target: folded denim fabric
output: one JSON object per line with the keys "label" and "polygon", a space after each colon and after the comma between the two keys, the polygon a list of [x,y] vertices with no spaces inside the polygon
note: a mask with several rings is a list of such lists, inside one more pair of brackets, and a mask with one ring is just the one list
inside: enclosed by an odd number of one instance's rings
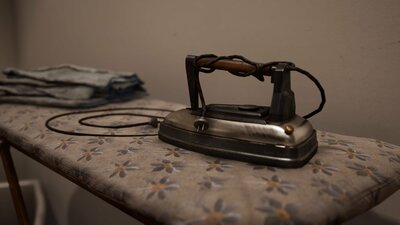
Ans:
{"label": "folded denim fabric", "polygon": [[129,99],[144,95],[137,95],[137,91],[145,92],[142,86],[143,83],[135,73],[117,73],[105,70],[81,67],[73,65],[59,65],[61,66],[50,67],[33,70],[24,70],[13,68],[8,68],[3,71],[6,77],[0,80],[0,102],[31,103],[31,104],[48,105],[64,107],[91,107],[108,103],[108,102]]}
{"label": "folded denim fabric", "polygon": [[[113,102],[121,102],[136,99],[143,97],[148,95],[144,92],[137,93],[128,95],[123,95],[113,98],[94,98],[83,100],[60,99],[51,97],[35,96],[0,96],[0,103],[13,103],[22,104],[39,105],[55,107],[70,108],[89,108],[107,104]],[[1,90],[0,93],[1,95]]]}

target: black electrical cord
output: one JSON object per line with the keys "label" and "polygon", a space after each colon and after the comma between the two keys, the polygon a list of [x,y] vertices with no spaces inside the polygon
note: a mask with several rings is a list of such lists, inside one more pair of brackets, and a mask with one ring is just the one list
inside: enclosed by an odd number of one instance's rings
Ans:
{"label": "black electrical cord", "polygon": [[[90,116],[79,119],[79,124],[92,127],[103,128],[117,129],[124,128],[142,126],[146,125],[150,125],[153,127],[157,127],[158,123],[159,123],[158,119],[162,119],[165,117],[153,116],[144,114],[128,113],[107,113],[109,114],[104,114],[92,116]],[[110,116],[136,116],[147,117],[151,118],[151,120],[147,122],[136,123],[120,125],[102,125],[94,124],[86,122],[87,120],[108,117]]]}
{"label": "black electrical cord", "polygon": [[288,68],[292,71],[296,71],[306,76],[315,84],[320,92],[321,101],[319,106],[318,107],[318,108],[304,116],[303,117],[303,118],[308,119],[322,111],[323,108],[326,102],[326,99],[325,92],[322,86],[318,80],[311,74],[307,71],[297,67],[293,66],[292,66]]}
{"label": "black electrical cord", "polygon": [[[320,112],[321,112],[326,102],[325,92],[322,86],[318,80],[311,74],[307,71],[295,66],[293,63],[284,61],[276,61],[265,63],[256,63],[244,57],[239,55],[223,56],[217,56],[213,54],[204,54],[196,57],[195,66],[198,68],[199,72],[207,73],[211,73],[215,71],[215,68],[208,68],[213,64],[221,60],[236,60],[241,61],[254,66],[256,68],[248,72],[239,72],[227,71],[234,75],[242,77],[246,77],[251,75],[256,77],[259,81],[264,81],[263,73],[266,68],[271,68],[279,63],[285,63],[289,64],[288,69],[291,71],[295,71],[306,76],[308,78],[316,85],[320,93],[321,101],[317,109],[303,116],[304,119],[308,119]],[[200,82],[197,75],[196,83],[202,106],[202,115],[204,116],[206,113],[206,105]],[[216,58],[201,66],[198,66],[198,61],[204,58]]]}
{"label": "black electrical cord", "polygon": [[[78,122],[81,125],[93,127],[104,128],[118,129],[123,128],[133,127],[144,126],[148,125],[153,127],[157,127],[160,122],[159,119],[163,119],[164,117],[145,114],[139,113],[107,113],[103,114],[85,117],[80,119]],[[90,136],[113,137],[136,137],[157,136],[157,133],[145,134],[102,134],[82,133],[74,131],[68,131],[64,130],[51,126],[51,122],[56,119],[66,116],[81,114],[90,113],[99,113],[116,111],[123,110],[143,110],[163,112],[173,112],[173,110],[158,108],[134,107],[129,107],[127,108],[120,108],[108,109],[92,110],[78,111],[65,113],[54,116],[46,120],[45,125],[49,130],[60,133],[68,135],[83,136]],[[134,116],[147,117],[152,118],[147,122],[135,123],[131,124],[117,125],[102,125],[94,124],[86,122],[87,120],[95,118],[102,118],[110,116],[117,116],[115,115],[122,116],[126,115],[130,116]]]}

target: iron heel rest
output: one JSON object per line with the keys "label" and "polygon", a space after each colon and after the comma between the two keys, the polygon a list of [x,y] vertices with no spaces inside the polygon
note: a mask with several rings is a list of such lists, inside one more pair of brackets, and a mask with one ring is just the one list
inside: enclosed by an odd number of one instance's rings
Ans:
{"label": "iron heel rest", "polygon": [[[306,119],[295,114],[295,107],[294,94],[290,87],[290,71],[296,68],[293,63],[283,62],[275,62],[264,64],[254,63],[240,56],[217,57],[212,55],[190,56],[186,57],[186,68],[191,104],[190,108],[170,113],[160,125],[159,138],[164,141],[183,148],[190,150],[220,157],[281,167],[300,167],[309,161],[316,152],[318,144],[315,131],[310,123]],[[243,77],[252,75],[263,82],[265,76],[271,76],[271,81],[274,85],[274,89],[271,106],[220,104],[214,104],[206,105],[199,80],[199,72],[212,73],[216,69],[226,70],[235,75]],[[321,94],[322,100],[319,108],[306,116],[311,116],[321,110],[325,101],[323,89],[317,80]],[[197,104],[200,97],[202,107]]]}

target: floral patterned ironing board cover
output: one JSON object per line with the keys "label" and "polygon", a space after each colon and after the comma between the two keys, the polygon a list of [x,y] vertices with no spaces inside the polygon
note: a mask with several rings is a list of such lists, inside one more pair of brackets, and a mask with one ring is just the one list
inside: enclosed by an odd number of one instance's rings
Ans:
{"label": "floral patterned ironing board cover", "polygon": [[[70,136],[48,130],[45,126],[45,121],[52,116],[71,111],[63,109],[10,104],[1,104],[0,109],[0,136],[21,151],[88,189],[119,205],[126,207],[133,216],[147,218],[162,224],[205,224],[209,225],[248,224],[335,224],[360,214],[379,203],[400,188],[400,147],[373,139],[347,136],[326,132],[318,131],[319,151],[308,164],[298,169],[282,169],[217,158],[185,150],[160,141],[157,136],[145,137],[112,137]],[[157,129],[149,126],[120,129],[101,129],[77,125],[75,115],[54,120],[50,125],[72,131],[111,134],[157,133]],[[101,108],[145,107],[176,110],[185,107],[181,105],[148,98],[100,107]],[[111,116],[97,121],[93,120],[88,122],[103,124],[113,124],[135,122],[140,118],[125,116]],[[126,110],[130,112],[136,112],[162,116],[167,113],[142,110]]]}

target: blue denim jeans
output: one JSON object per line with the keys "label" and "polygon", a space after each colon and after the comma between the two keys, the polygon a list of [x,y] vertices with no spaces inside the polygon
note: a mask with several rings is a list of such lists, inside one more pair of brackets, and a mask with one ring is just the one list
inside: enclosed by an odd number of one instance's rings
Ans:
{"label": "blue denim jeans", "polygon": [[50,67],[33,70],[24,70],[12,68],[8,68],[3,71],[6,77],[0,80],[0,102],[36,104],[42,105],[77,108],[82,108],[93,107],[115,101],[122,101],[142,96],[146,94],[145,90],[142,88],[143,83],[135,73],[117,73],[109,71],[80,67],[72,65],[59,65],[61,66]]}

